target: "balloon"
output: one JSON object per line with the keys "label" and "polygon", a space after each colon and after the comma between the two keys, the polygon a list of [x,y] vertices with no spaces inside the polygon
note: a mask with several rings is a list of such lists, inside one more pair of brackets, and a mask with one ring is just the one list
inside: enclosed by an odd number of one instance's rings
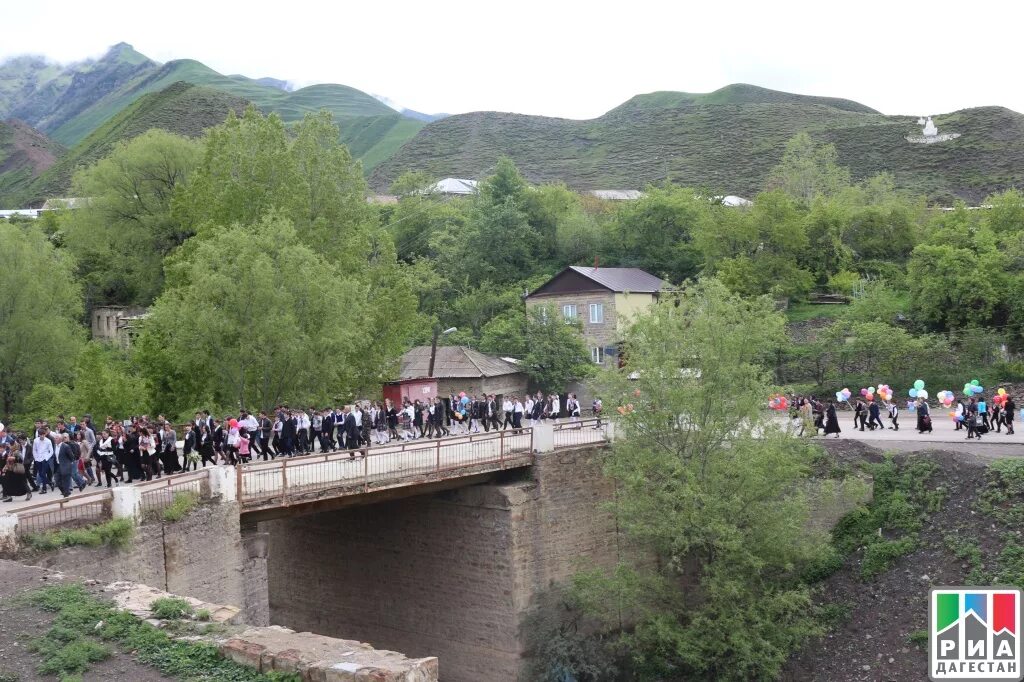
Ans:
{"label": "balloon", "polygon": [[919,379],[915,381],[913,385],[915,389],[920,390],[924,388],[925,387],[925,383],[923,380]]}
{"label": "balloon", "polygon": [[229,421],[229,425],[231,428],[235,428],[239,425],[237,419],[230,419]]}
{"label": "balloon", "polygon": [[970,384],[974,386],[979,386],[980,384],[979,380],[975,379],[971,380]]}
{"label": "balloon", "polygon": [[[998,395],[1003,396],[1007,395],[1006,394],[1006,390],[1003,388],[999,388],[997,391]],[[2,426],[0,426],[0,430],[2,430]]]}
{"label": "balloon", "polygon": [[872,394],[876,392],[876,388],[873,386],[867,388],[867,392],[870,394]]}
{"label": "balloon", "polygon": [[866,396],[868,391],[867,390],[866,388],[862,388],[861,390],[860,388],[860,393],[862,396]]}
{"label": "balloon", "polygon": [[845,402],[846,398],[842,391],[839,391],[835,393],[835,394],[837,402]]}
{"label": "balloon", "polygon": [[922,390],[919,390],[917,396],[923,399],[927,399],[929,396],[928,391],[924,389],[920,389]]}
{"label": "balloon", "polygon": [[979,394],[983,392],[984,388],[979,385],[975,385],[973,389],[974,393]]}
{"label": "balloon", "polygon": [[911,398],[914,398],[918,397],[918,389],[914,388],[911,388],[908,393]]}
{"label": "balloon", "polygon": [[842,391],[843,394],[848,397],[852,394],[851,393],[850,389],[846,388],[843,388]]}
{"label": "balloon", "polygon": [[461,398],[461,404],[465,405],[469,403],[469,398],[464,395]]}
{"label": "balloon", "polygon": [[464,392],[460,392],[459,395],[460,398],[462,398],[466,397],[466,393]]}

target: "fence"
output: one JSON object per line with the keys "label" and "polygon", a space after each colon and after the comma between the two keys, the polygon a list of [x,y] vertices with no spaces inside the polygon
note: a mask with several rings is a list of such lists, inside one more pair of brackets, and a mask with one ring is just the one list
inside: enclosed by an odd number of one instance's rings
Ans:
{"label": "fence", "polygon": [[210,494],[209,487],[209,475],[205,469],[199,471],[176,474],[166,476],[146,482],[135,484],[140,491],[141,511],[144,517],[151,517],[158,514],[173,503],[175,495],[182,493],[193,493],[201,498],[208,498]]}
{"label": "fence", "polygon": [[427,441],[416,441],[355,451],[355,455],[347,451],[287,458],[244,465],[237,468],[239,501],[245,506],[276,504],[286,505],[303,498],[315,497],[321,491],[329,490],[336,495],[352,494],[372,490],[507,468],[532,461],[533,431],[529,427],[518,431],[502,431]]}
{"label": "fence", "polygon": [[71,528],[110,520],[112,516],[112,493],[109,489],[93,492],[76,494],[72,497],[44,500],[32,505],[19,508],[16,513],[18,518],[17,533],[20,536],[41,532],[53,528]]}
{"label": "fence", "polygon": [[604,442],[609,440],[609,423],[607,419],[590,418],[574,421],[557,423],[553,425],[553,444],[555,448],[571,447]]}

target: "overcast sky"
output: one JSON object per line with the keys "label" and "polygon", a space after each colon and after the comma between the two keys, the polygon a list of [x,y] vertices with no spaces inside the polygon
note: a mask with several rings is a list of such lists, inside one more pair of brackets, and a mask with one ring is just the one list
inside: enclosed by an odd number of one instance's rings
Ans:
{"label": "overcast sky", "polygon": [[324,82],[343,83],[421,111],[457,113],[476,110],[495,110],[576,118],[596,117],[637,93],[664,90],[707,92],[737,81],[785,91],[850,98],[890,114],[938,114],[966,107],[999,104],[1024,113],[1021,43],[1024,3],[981,0],[953,5],[867,0],[855,2],[754,1],[692,3],[679,0],[635,0],[615,3],[538,0],[458,2],[420,1],[222,3],[209,0],[60,2],[3,2],[0,58],[34,52],[64,63],[102,54],[107,47],[123,40],[157,61],[192,57],[223,73],[278,77],[302,85]]}

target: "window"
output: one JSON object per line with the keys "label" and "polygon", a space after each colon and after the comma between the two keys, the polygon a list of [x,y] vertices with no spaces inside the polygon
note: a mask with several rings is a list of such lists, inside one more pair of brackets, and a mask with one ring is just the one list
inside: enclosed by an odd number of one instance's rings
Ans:
{"label": "window", "polygon": [[604,364],[604,347],[591,347],[592,360],[594,364]]}
{"label": "window", "polygon": [[576,304],[567,304],[563,306],[563,316],[566,322],[569,323],[577,319],[578,313]]}
{"label": "window", "polygon": [[593,303],[589,305],[590,317],[590,323],[594,324],[603,323],[603,304],[599,303]]}

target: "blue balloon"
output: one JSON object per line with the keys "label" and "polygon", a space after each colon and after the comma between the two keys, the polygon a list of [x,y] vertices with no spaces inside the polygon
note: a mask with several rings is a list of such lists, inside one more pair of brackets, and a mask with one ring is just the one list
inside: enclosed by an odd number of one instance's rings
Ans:
{"label": "blue balloon", "polygon": [[909,396],[912,398],[916,398],[918,395],[918,390],[915,388],[911,388],[909,391]]}

